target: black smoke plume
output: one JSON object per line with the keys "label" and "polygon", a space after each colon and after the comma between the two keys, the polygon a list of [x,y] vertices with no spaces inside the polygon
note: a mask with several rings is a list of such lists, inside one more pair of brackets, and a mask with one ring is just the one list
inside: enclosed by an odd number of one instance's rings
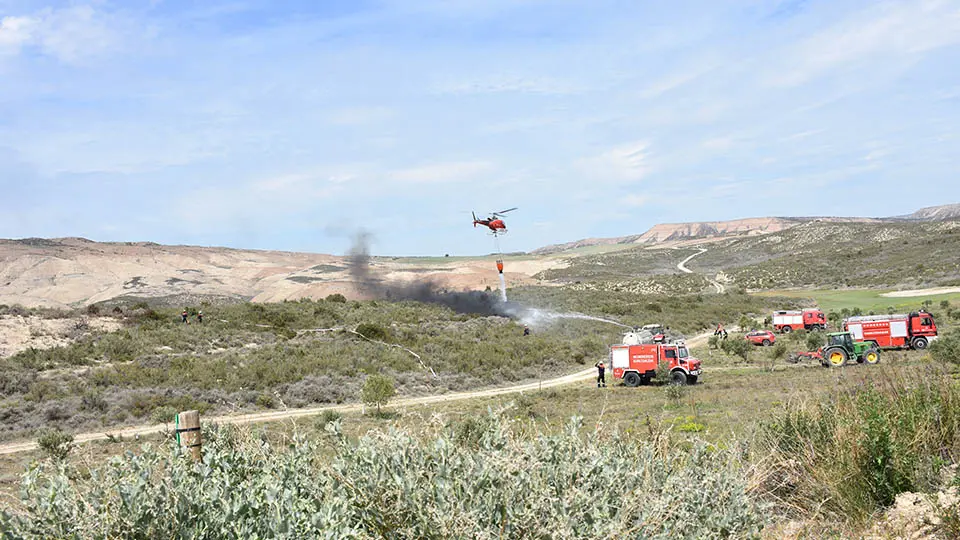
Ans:
{"label": "black smoke plume", "polygon": [[369,250],[369,234],[361,233],[356,236],[349,257],[350,272],[360,292],[375,298],[395,301],[408,300],[443,305],[459,313],[508,316],[509,307],[494,295],[479,291],[447,291],[428,279],[417,280],[411,283],[394,283],[388,282],[377,276],[373,270]]}

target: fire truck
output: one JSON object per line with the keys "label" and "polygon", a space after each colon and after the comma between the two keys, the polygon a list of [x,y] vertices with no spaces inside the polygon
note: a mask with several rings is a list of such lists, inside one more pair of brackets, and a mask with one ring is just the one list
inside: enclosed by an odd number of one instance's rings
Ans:
{"label": "fire truck", "polygon": [[823,312],[818,308],[809,309],[790,311],[775,311],[772,317],[773,325],[775,330],[783,333],[788,333],[795,330],[822,330],[827,328],[827,321]]}
{"label": "fire truck", "polygon": [[872,342],[882,348],[905,348],[923,350],[938,336],[936,324],[931,314],[921,310],[907,314],[860,316],[850,317],[844,320],[843,325],[844,330],[849,331],[857,341]]}
{"label": "fire truck", "polygon": [[671,383],[677,384],[695,384],[702,372],[700,360],[690,356],[688,351],[683,341],[669,344],[655,343],[629,344],[618,344],[610,347],[610,365],[613,370],[614,379],[622,379],[626,386],[635,387],[641,384],[645,384],[654,378],[658,366],[662,361],[669,365]]}

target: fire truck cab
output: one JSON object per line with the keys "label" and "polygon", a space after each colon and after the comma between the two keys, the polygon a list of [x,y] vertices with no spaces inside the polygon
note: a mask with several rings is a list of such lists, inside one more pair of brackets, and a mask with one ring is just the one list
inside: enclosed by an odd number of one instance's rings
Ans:
{"label": "fire truck cab", "polygon": [[700,360],[690,356],[685,344],[681,342],[668,344],[657,343],[628,345],[622,344],[610,346],[610,365],[613,370],[614,379],[622,379],[626,386],[634,387],[647,383],[654,378],[658,365],[662,362],[669,366],[671,382],[675,384],[695,384],[702,372]]}
{"label": "fire truck cab", "polygon": [[784,333],[788,333],[795,330],[823,330],[827,328],[827,322],[826,317],[822,310],[817,308],[791,311],[777,311],[773,313],[772,318],[773,325],[775,330]]}
{"label": "fire truck cab", "polygon": [[862,316],[851,317],[844,320],[843,326],[845,330],[850,332],[855,340],[860,341],[872,342],[882,348],[905,348],[921,350],[926,349],[930,342],[938,338],[938,332],[936,324],[931,314],[922,310],[908,314]]}

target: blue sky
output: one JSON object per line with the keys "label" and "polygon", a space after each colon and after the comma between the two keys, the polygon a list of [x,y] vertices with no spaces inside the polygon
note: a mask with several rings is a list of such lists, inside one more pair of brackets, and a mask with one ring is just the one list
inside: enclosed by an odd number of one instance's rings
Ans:
{"label": "blue sky", "polygon": [[82,236],[96,240],[136,241],[343,253],[358,228],[373,233],[375,254],[482,254],[492,250],[492,239],[470,226],[469,210],[484,212],[515,206],[503,250],[523,250],[580,238],[636,234],[659,222],[700,221],[771,215],[895,215],[960,199],[960,2],[943,0],[890,2],[793,0],[691,1],[384,0],[43,2],[0,0],[0,238]]}

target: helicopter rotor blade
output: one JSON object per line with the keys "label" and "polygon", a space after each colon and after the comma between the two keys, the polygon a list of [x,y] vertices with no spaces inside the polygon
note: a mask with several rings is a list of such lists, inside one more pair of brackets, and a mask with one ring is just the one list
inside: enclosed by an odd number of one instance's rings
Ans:
{"label": "helicopter rotor blade", "polygon": [[519,209],[516,207],[508,209],[497,212],[492,213],[495,215],[500,215]]}

